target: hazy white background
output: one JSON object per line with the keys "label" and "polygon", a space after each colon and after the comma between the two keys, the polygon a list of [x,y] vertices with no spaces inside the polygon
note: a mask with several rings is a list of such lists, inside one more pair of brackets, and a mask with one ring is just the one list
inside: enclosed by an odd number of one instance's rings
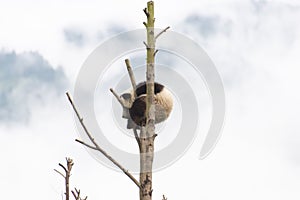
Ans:
{"label": "hazy white background", "polygon": [[[222,137],[212,154],[204,160],[198,160],[201,142],[198,138],[189,151],[180,160],[170,167],[154,174],[154,199],[160,199],[163,193],[170,199],[269,199],[300,199],[300,132],[298,127],[300,108],[299,78],[300,50],[300,4],[297,0],[275,1],[261,1],[257,0],[231,1],[206,0],[176,1],[155,1],[157,27],[163,28],[169,24],[174,30],[185,34],[199,43],[214,61],[224,81],[227,99],[227,115]],[[120,32],[143,27],[142,22],[145,18],[143,11],[147,1],[99,1],[74,1],[0,0],[0,177],[1,199],[43,199],[50,200],[62,198],[64,185],[61,177],[53,171],[59,161],[63,163],[66,156],[72,157],[75,162],[72,178],[72,187],[77,187],[91,199],[138,199],[138,189],[126,176],[102,166],[90,156],[84,148],[73,141],[77,136],[72,112],[64,95],[65,91],[73,89],[74,82],[81,65],[90,53],[103,41]]]}

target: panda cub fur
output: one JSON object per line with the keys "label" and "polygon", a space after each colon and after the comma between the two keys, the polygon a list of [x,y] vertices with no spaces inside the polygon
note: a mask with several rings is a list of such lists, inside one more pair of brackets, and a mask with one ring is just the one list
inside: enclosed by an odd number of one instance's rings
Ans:
{"label": "panda cub fur", "polygon": [[[129,93],[125,93],[121,95],[121,97],[128,101],[128,100],[132,102],[131,106],[129,109],[130,119],[128,119],[127,128],[130,129],[134,128],[136,126],[145,126],[146,124],[146,82],[141,82],[143,83],[139,83],[136,87],[136,96],[137,96],[134,100],[134,96],[132,91]],[[155,82],[154,87],[154,92],[155,114],[155,124],[165,121],[169,116],[172,110],[173,106],[173,100],[171,92],[165,88],[162,84]]]}

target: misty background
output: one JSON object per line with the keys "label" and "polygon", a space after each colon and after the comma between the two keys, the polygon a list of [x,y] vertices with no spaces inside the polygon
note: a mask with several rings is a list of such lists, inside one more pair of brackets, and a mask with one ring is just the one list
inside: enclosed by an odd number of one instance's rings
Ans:
{"label": "misty background", "polygon": [[[179,32],[194,40],[203,47],[215,64],[223,80],[226,94],[226,119],[221,138],[213,152],[204,161],[198,158],[204,135],[199,135],[184,156],[171,166],[154,174],[153,199],[161,199],[163,193],[170,199],[250,199],[300,199],[300,132],[298,127],[300,108],[299,78],[300,48],[300,3],[294,0],[249,0],[241,1],[233,0],[167,1],[155,1],[156,27],[163,28],[170,25],[172,30]],[[63,179],[54,170],[59,162],[63,163],[68,155],[75,161],[70,186],[80,188],[83,195],[87,195],[89,199],[115,199],[125,197],[129,199],[138,199],[138,190],[127,177],[98,163],[83,147],[74,141],[78,136],[74,121],[73,113],[65,96],[66,91],[72,92],[76,78],[81,66],[90,53],[102,42],[121,32],[141,28],[145,19],[143,11],[147,1],[113,1],[78,0],[72,1],[0,0],[0,154],[1,160],[0,177],[1,199],[62,199],[64,187]]]}

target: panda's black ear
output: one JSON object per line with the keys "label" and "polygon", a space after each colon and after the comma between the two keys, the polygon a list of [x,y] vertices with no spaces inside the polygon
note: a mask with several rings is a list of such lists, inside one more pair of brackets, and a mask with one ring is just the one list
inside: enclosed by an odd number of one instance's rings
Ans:
{"label": "panda's black ear", "polygon": [[125,93],[121,95],[122,98],[126,100],[130,100],[131,98],[131,94],[129,93]]}

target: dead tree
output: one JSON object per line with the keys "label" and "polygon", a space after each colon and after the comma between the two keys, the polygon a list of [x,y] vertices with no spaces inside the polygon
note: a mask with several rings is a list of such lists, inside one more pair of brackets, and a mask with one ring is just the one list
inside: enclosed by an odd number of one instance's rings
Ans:
{"label": "dead tree", "polygon": [[[147,41],[142,43],[145,44],[147,55],[146,86],[146,125],[138,128],[133,128],[133,132],[139,147],[140,153],[140,176],[139,181],[126,169],[106,152],[106,151],[99,146],[85,125],[69,93],[67,93],[68,99],[70,102],[82,127],[93,145],[89,145],[83,141],[77,139],[75,140],[85,146],[100,152],[115,165],[125,173],[134,183],[139,188],[140,200],[152,200],[152,168],[154,156],[154,141],[156,136],[155,131],[155,115],[154,92],[155,66],[155,56],[158,51],[155,48],[156,39],[168,29],[171,27],[167,27],[156,35],[155,34],[154,24],[155,20],[154,15],[154,1],[149,1],[146,8],[143,10],[147,18],[147,22],[143,22],[146,28],[147,34]],[[125,114],[123,117],[130,119],[129,113],[129,109],[132,102],[130,102],[122,98],[112,89],[109,89],[116,98],[123,108]],[[135,91],[136,85],[135,78],[129,61],[127,58],[125,62],[132,86],[133,91]],[[165,199],[164,195],[162,199]],[[136,94],[134,94],[135,98]]]}

